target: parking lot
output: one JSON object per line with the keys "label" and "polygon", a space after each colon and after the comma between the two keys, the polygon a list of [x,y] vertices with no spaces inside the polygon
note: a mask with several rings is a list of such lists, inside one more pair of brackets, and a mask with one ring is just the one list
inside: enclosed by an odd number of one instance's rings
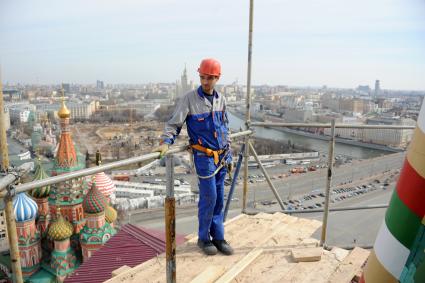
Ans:
{"label": "parking lot", "polygon": [[[331,189],[330,203],[336,203],[351,199],[376,191],[385,191],[389,186],[395,182],[398,175],[398,170],[389,170],[378,176],[374,176],[370,178],[361,180],[355,183],[349,182],[336,186]],[[310,192],[305,194],[292,196],[290,199],[284,199],[283,202],[285,209],[290,210],[301,210],[323,208],[325,201],[325,193],[324,189],[314,189]],[[262,200],[254,205],[258,208],[262,207],[265,208],[277,205],[277,201],[273,199],[274,200]]]}

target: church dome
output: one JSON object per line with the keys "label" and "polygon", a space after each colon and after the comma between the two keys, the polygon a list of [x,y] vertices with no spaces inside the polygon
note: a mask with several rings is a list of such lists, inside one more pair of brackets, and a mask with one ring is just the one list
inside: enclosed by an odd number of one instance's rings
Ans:
{"label": "church dome", "polygon": [[[49,196],[50,190],[50,185],[46,186],[44,186],[42,187],[36,188],[30,191],[31,196],[35,198],[45,198]],[[49,177],[45,171],[40,161],[41,160],[38,160],[35,174],[34,179],[35,180],[41,180],[46,178]]]}
{"label": "church dome", "polygon": [[56,222],[52,223],[48,231],[48,236],[54,240],[59,241],[66,240],[64,239],[70,238],[73,233],[73,227],[71,223],[65,220],[61,214],[59,214],[57,219]]}
{"label": "church dome", "polygon": [[71,113],[69,109],[66,106],[64,100],[62,100],[62,105],[58,112],[58,116],[61,118],[69,118]]}
{"label": "church dome", "polygon": [[15,217],[16,221],[21,222],[22,222],[34,219],[37,215],[38,207],[35,201],[29,197],[26,193],[18,193],[13,202],[13,205]]}
{"label": "church dome", "polygon": [[83,208],[86,213],[94,214],[99,213],[104,211],[106,206],[107,206],[107,202],[106,198],[103,194],[97,187],[96,183],[97,182],[93,181],[91,187],[83,201]]}
{"label": "church dome", "polygon": [[[102,192],[105,197],[109,197],[111,194],[115,193],[116,188],[114,184],[110,178],[103,172],[102,172],[95,174],[95,180],[97,189],[101,192]],[[92,178],[88,183],[88,186],[91,187],[93,182]]]}

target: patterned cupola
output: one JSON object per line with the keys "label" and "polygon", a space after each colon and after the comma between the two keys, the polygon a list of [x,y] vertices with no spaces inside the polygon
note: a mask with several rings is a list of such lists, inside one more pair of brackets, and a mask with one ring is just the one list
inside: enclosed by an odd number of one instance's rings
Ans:
{"label": "patterned cupola", "polygon": [[[50,190],[50,185],[49,185],[41,187],[37,188],[36,188],[30,191],[31,196],[35,198],[45,198],[49,196]],[[50,176],[46,173],[41,163],[40,158],[38,158],[37,162],[35,175],[34,177],[34,181],[44,179]]]}
{"label": "patterned cupola", "polygon": [[[96,187],[97,187],[99,191],[101,191],[108,201],[109,203],[110,198],[115,192],[116,188],[114,184],[110,178],[103,172],[100,172],[95,175],[89,180],[88,181],[88,185],[89,189],[91,187],[93,182],[93,177],[96,181]],[[97,166],[101,165],[102,159],[101,154],[98,149],[96,152],[96,164]]]}
{"label": "patterned cupola", "polygon": [[73,228],[72,224],[65,220],[61,214],[60,213],[60,209],[58,209],[58,211],[57,220],[51,224],[49,230],[48,229],[48,234],[50,238],[56,241],[62,241],[66,239],[70,238],[73,233]]}
{"label": "patterned cupola", "polygon": [[98,189],[94,180],[92,185],[83,202],[83,206],[87,219],[86,223],[80,234],[80,241],[82,249],[83,261],[86,261],[88,258],[108,241],[110,237],[114,235],[117,231],[106,221],[105,212],[105,208],[107,208],[107,202],[106,198]]}
{"label": "patterned cupola", "polygon": [[32,220],[36,218],[38,208],[36,202],[32,199],[25,193],[19,193],[15,198],[13,202],[14,212],[16,221],[18,222],[22,222]]}
{"label": "patterned cupola", "polygon": [[[95,174],[96,185],[97,189],[107,198],[108,198],[113,194],[115,193],[116,188],[114,184],[110,178],[103,172],[102,172]],[[88,187],[91,187],[93,182],[91,179],[88,183]]]}
{"label": "patterned cupola", "polygon": [[84,212],[91,214],[97,214],[103,212],[104,212],[105,208],[107,205],[107,201],[104,195],[98,189],[95,181],[93,181],[90,189],[83,201],[83,206]]}
{"label": "patterned cupola", "polygon": [[61,209],[58,207],[57,212],[56,221],[51,224],[48,233],[49,237],[54,240],[54,249],[51,254],[50,262],[48,267],[46,267],[50,273],[56,274],[56,282],[63,282],[66,277],[76,269],[79,265],[75,252],[70,245],[70,237],[73,235],[74,229],[73,225],[65,219],[61,214]]}
{"label": "patterned cupola", "polygon": [[[49,225],[51,217],[50,218],[48,198],[50,193],[50,185],[47,186],[39,187],[34,189],[30,191],[30,195],[34,198],[37,204],[38,208],[38,217],[36,225],[39,230],[44,237],[47,232],[47,228]],[[40,158],[38,158],[35,176],[34,177],[34,181],[44,179],[48,177],[48,176],[43,167],[41,163]]]}
{"label": "patterned cupola", "polygon": [[40,261],[42,255],[40,241],[40,233],[36,227],[35,220],[37,213],[37,203],[29,197],[26,193],[19,193],[15,198],[13,202],[14,212],[16,221],[16,225],[18,240],[19,255],[20,255],[22,271],[24,278],[27,278],[38,271],[40,267]]}

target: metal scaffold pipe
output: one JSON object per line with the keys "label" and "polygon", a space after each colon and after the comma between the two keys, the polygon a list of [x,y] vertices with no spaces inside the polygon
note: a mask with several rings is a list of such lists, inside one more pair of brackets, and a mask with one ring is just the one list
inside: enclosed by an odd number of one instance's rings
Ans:
{"label": "metal scaffold pipe", "polygon": [[176,244],[175,217],[175,208],[174,185],[174,164],[173,155],[168,155],[166,158],[166,170],[167,182],[165,204],[165,216],[166,250],[166,273],[167,283],[176,283]]}
{"label": "metal scaffold pipe", "polygon": [[[250,126],[267,127],[285,127],[292,128],[290,127],[311,128],[331,128],[332,126],[331,124],[317,123],[290,123],[270,122],[252,122]],[[335,128],[340,128],[363,129],[394,129],[392,130],[401,129],[415,129],[415,126],[403,125],[364,125],[342,124],[335,124]]]}
{"label": "metal scaffold pipe", "polygon": [[[21,263],[18,246],[18,236],[16,230],[15,214],[13,210],[13,204],[12,197],[9,193],[4,199],[5,203],[6,224],[7,230],[7,235],[9,244],[10,252],[10,262],[12,266],[12,272],[14,277],[14,281],[19,283],[23,282],[22,276],[22,272]],[[3,99],[3,86],[1,78],[1,69],[0,71],[0,144],[2,161],[1,165],[2,169],[7,172],[9,168],[9,154],[7,146],[7,141]],[[12,174],[8,174],[0,180],[1,185],[5,188],[15,182],[18,176]]]}
{"label": "metal scaffold pipe", "polygon": [[[360,210],[379,209],[386,208],[390,205],[386,204],[379,204],[375,205],[355,206],[333,208],[329,208],[329,212],[338,211],[353,211]],[[316,213],[323,212],[326,210],[322,209],[313,209],[299,210],[295,210],[291,209],[293,210],[268,210],[264,213],[273,213],[280,212],[291,215],[294,214],[301,214]],[[255,215],[259,213],[258,211],[250,211],[246,213],[249,215]]]}
{"label": "metal scaffold pipe", "polygon": [[335,136],[335,119],[332,119],[331,124],[331,138],[329,142],[328,166],[327,181],[326,183],[325,200],[322,230],[320,244],[322,247],[326,242],[326,238],[328,218],[329,213],[330,195],[330,191],[332,179],[332,174],[334,158]]}
{"label": "metal scaffold pipe", "polygon": [[1,69],[0,72],[0,146],[2,162],[1,163],[1,170],[3,171],[7,171],[9,167],[9,161],[8,150],[7,141],[5,119],[4,107],[3,94],[3,89],[1,75]]}
{"label": "metal scaffold pipe", "polygon": [[[80,177],[91,175],[120,167],[154,159],[159,157],[160,153],[156,152],[143,155],[105,164],[68,173],[56,176],[30,182],[16,186],[15,189],[16,193],[24,192],[36,188],[41,187],[58,183]],[[187,150],[188,145],[184,145],[171,148],[166,154],[166,156],[172,154],[181,152]],[[232,134],[229,137],[233,139],[246,136],[252,134],[252,131],[248,130]],[[0,191],[5,189],[7,184],[3,182],[0,182]],[[4,192],[0,192],[0,198],[6,196],[6,192],[2,191]]]}
{"label": "metal scaffold pipe", "polygon": [[13,206],[12,196],[8,195],[4,198],[5,202],[5,211],[7,231],[9,241],[10,251],[10,257],[12,268],[13,277],[15,282],[19,283],[23,283],[22,268],[21,270],[20,255],[18,245],[17,229],[16,227],[15,216]]}
{"label": "metal scaffold pipe", "polygon": [[279,195],[270,178],[268,174],[263,165],[259,159],[257,154],[254,148],[251,143],[249,143],[249,147],[254,157],[257,162],[267,181],[270,187],[280,206],[283,211],[285,209],[282,201]]}
{"label": "metal scaffold pipe", "polygon": [[[246,130],[250,130],[250,115],[251,93],[251,79],[252,57],[252,47],[253,27],[253,23],[254,1],[250,0],[249,21],[249,28],[248,51],[248,56],[247,79],[247,84],[246,107],[246,115],[245,119],[246,125]],[[246,211],[247,196],[248,188],[248,168],[249,148],[248,143],[249,145],[249,136],[247,136],[245,140],[244,166],[243,194],[242,203],[242,212]]]}

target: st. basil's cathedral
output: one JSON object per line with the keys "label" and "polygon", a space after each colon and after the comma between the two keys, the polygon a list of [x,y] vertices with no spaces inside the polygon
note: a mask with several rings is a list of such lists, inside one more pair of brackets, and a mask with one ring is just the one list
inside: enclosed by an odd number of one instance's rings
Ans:
{"label": "st. basil's cathedral", "polygon": [[[103,172],[89,177],[88,181],[84,178],[77,178],[50,186],[36,188],[28,193],[21,193],[16,196],[13,203],[17,229],[20,258],[24,280],[32,282],[62,282],[96,251],[104,245],[116,232],[114,225],[117,215],[116,211],[111,207],[110,201],[114,194],[115,187],[107,175]],[[79,156],[72,139],[69,124],[71,114],[63,100],[62,105],[58,113],[60,120],[61,131],[59,144],[51,175],[54,176],[82,169],[86,167],[84,160]],[[40,162],[36,165],[35,180],[44,179],[48,176]]]}

